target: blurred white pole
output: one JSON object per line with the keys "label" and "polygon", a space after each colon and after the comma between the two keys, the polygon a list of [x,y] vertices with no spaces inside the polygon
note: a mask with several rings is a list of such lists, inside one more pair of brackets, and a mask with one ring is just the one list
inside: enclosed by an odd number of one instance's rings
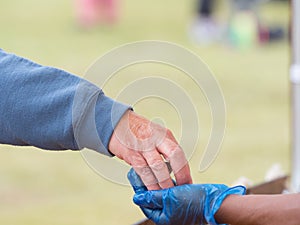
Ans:
{"label": "blurred white pole", "polygon": [[290,70],[290,76],[292,92],[292,112],[292,140],[291,145],[292,143],[292,162],[291,181],[291,185],[292,191],[300,192],[300,0],[292,0],[291,10],[292,12],[292,24],[291,28],[292,46],[291,48],[292,52],[292,64]]}

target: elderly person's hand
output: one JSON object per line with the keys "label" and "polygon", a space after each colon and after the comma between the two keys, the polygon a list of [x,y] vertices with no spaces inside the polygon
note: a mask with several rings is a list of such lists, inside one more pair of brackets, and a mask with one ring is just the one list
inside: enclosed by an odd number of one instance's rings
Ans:
{"label": "elderly person's hand", "polygon": [[122,117],[114,131],[109,144],[109,150],[116,156],[131,165],[139,175],[149,190],[156,190],[164,188],[169,188],[174,186],[167,167],[165,161],[171,162],[170,163],[178,185],[187,184],[191,184],[192,182],[189,166],[183,151],[175,139],[171,131],[140,116],[129,110]]}
{"label": "elderly person's hand", "polygon": [[128,174],[128,178],[135,192],[133,200],[141,209],[146,216],[158,225],[190,225],[194,224],[203,225],[208,223],[214,225],[218,224],[215,219],[216,214],[220,208],[224,200],[230,195],[241,195],[245,194],[245,188],[241,186],[238,186],[230,188],[223,184],[190,184],[178,186],[171,188],[160,190],[147,191],[147,189],[133,169],[131,169]]}

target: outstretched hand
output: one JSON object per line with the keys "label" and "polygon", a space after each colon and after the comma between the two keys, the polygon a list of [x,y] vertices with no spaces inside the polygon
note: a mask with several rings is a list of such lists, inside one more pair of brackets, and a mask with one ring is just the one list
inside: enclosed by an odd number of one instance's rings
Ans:
{"label": "outstretched hand", "polygon": [[174,186],[167,167],[165,161],[170,162],[171,167],[178,185],[188,184],[192,183],[189,166],[183,151],[177,142],[170,130],[163,127],[148,120],[129,110],[123,116],[116,127],[109,143],[109,150],[116,156],[131,165],[139,175],[146,186],[148,190],[156,190],[173,187]]}
{"label": "outstretched hand", "polygon": [[217,225],[214,216],[220,207],[224,199],[231,194],[237,194],[241,195],[245,193],[245,188],[241,186],[230,188],[222,184],[194,184],[178,186],[172,188],[161,190],[148,191],[139,177],[132,168],[128,174],[128,178],[134,189],[135,193],[133,200],[142,210],[146,216],[158,225],[166,225],[170,224],[175,225],[185,225],[198,224],[203,225],[207,223]]}

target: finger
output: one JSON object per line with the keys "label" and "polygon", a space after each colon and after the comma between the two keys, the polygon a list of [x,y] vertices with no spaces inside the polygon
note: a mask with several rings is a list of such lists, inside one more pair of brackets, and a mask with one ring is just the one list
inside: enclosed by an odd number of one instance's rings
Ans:
{"label": "finger", "polygon": [[176,139],[173,134],[170,130],[167,130],[167,134],[168,138],[174,142],[175,144],[179,145]]}
{"label": "finger", "polygon": [[157,190],[161,189],[159,185],[158,186],[158,182],[155,177],[151,170],[151,168],[147,165],[145,166],[134,166],[134,169],[136,172],[138,174],[145,185],[148,191],[149,190]]}
{"label": "finger", "polygon": [[162,219],[166,217],[164,216],[163,215],[163,210],[161,209],[153,209],[145,208],[141,207],[141,209],[147,218],[154,222],[156,224],[169,224],[167,223],[163,223]]}
{"label": "finger", "polygon": [[126,150],[123,158],[125,162],[126,162],[133,167],[134,171],[137,173],[139,177],[142,181],[142,183],[146,186],[148,190],[156,190],[160,189],[160,188],[156,179],[148,165],[146,161],[140,153],[136,151],[132,150]]}
{"label": "finger", "polygon": [[135,169],[131,168],[127,175],[128,180],[129,180],[131,185],[133,188],[135,192],[135,193],[143,191],[147,191],[147,188],[146,187],[138,175],[134,170]]}
{"label": "finger", "polygon": [[183,150],[181,149],[179,145],[178,144],[178,148],[171,154],[169,158],[171,166],[173,170],[174,175],[176,180],[177,185],[190,184],[192,184],[192,178],[190,172],[190,168],[188,162],[185,157]]}
{"label": "finger", "polygon": [[149,190],[159,190],[160,188],[154,174],[152,172],[146,161],[141,154],[134,152],[131,156],[131,164],[135,171],[139,176],[144,184],[147,188]]}
{"label": "finger", "polygon": [[144,151],[142,154],[146,161],[155,177],[158,182],[158,185],[163,189],[169,188],[174,186],[171,178],[169,172],[168,168],[162,157],[160,153],[155,149],[155,150],[148,151]]}
{"label": "finger", "polygon": [[190,169],[184,153],[180,146],[175,142],[174,141],[167,138],[162,142],[157,147],[160,153],[162,153],[168,161],[169,161],[172,168],[173,172],[174,173],[177,185],[187,184],[191,184],[192,182],[191,174],[190,173]]}
{"label": "finger", "polygon": [[166,189],[163,190],[149,191],[144,192],[136,193],[133,198],[134,203],[140,206],[141,207],[152,209],[162,209],[163,207],[163,196],[166,191]]}
{"label": "finger", "polygon": [[177,185],[191,184],[193,183],[192,178],[190,174],[190,168],[188,164],[186,164],[183,168],[176,173],[174,173]]}

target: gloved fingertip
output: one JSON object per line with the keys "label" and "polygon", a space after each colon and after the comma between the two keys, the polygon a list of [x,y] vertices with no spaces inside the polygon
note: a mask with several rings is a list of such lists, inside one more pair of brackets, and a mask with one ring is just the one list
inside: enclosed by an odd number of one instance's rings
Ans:
{"label": "gloved fingertip", "polygon": [[134,203],[140,206],[145,204],[146,203],[145,198],[145,193],[138,193],[134,195],[133,199]]}
{"label": "gloved fingertip", "polygon": [[137,175],[132,167],[127,174],[127,177],[130,182],[130,183],[134,181],[136,175]]}
{"label": "gloved fingertip", "polygon": [[163,193],[165,193],[165,190],[160,190],[158,191],[146,191],[140,192],[135,194],[133,199],[134,203],[142,207],[154,209],[162,209],[163,207]]}
{"label": "gloved fingertip", "polygon": [[135,169],[131,168],[128,173],[127,176],[127,177],[135,192],[146,191],[147,189],[143,182],[142,181],[139,176],[134,170]]}

